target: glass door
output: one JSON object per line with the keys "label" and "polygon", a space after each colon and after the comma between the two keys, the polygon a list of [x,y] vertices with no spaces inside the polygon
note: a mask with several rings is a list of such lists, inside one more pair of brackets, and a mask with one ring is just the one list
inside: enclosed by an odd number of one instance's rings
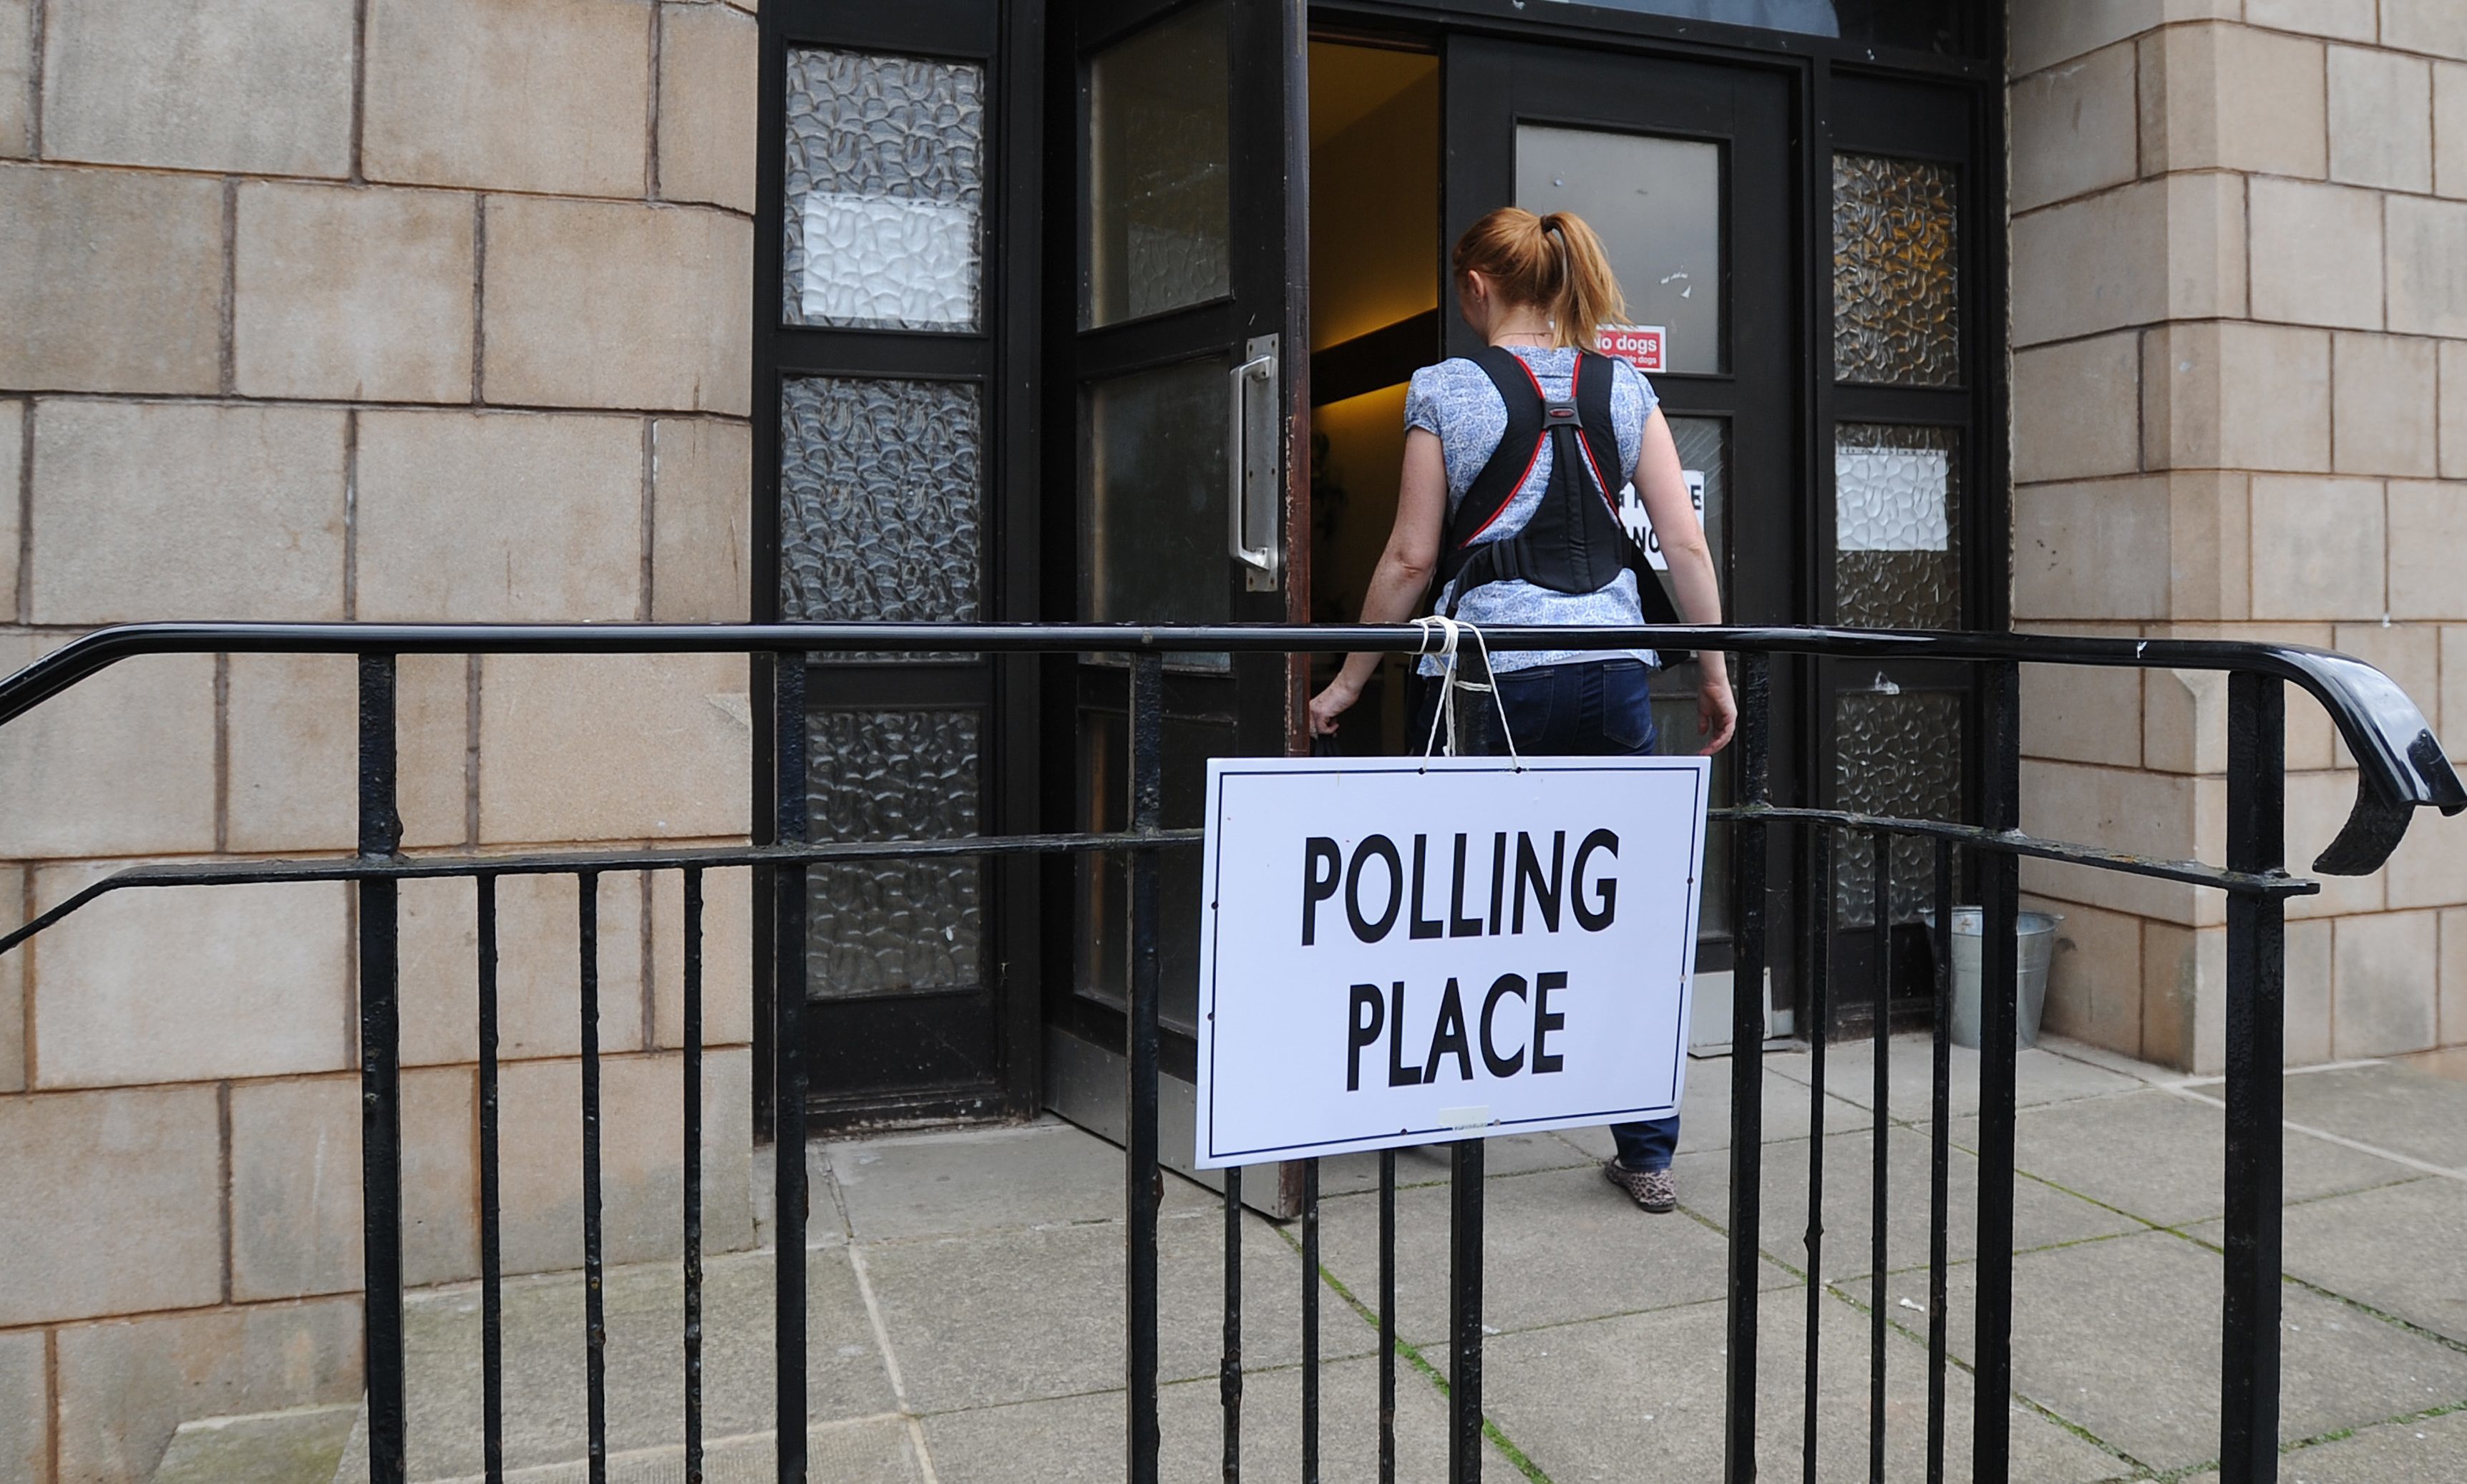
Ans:
{"label": "glass door", "polygon": [[[1577,214],[1600,234],[1628,302],[1627,321],[1596,327],[1600,349],[1636,363],[1657,392],[1709,536],[1729,617],[1743,623],[1798,620],[1797,551],[1803,525],[1796,500],[1799,406],[1791,349],[1796,337],[1788,83],[1777,74],[1541,47],[1458,39],[1447,50],[1446,241],[1500,204]],[[1724,832],[1709,842],[1699,974],[1719,977],[1730,970],[1731,914]],[[1696,747],[1695,664],[1674,663],[1656,678],[1656,720],[1666,752]],[[1790,736],[1788,685],[1775,686],[1777,744]],[[1649,525],[1631,488],[1622,499],[1630,528],[1650,544]],[[1449,316],[1448,353],[1476,350],[1471,332]],[[1728,798],[1728,757],[1716,760],[1716,790]],[[1774,776],[1787,779],[1792,763],[1777,747]]]}
{"label": "glass door", "polygon": [[[1300,508],[1287,479],[1306,384],[1300,281],[1301,13],[1285,0],[1147,2],[1079,7],[1074,39],[1078,167],[1072,238],[1049,232],[1049,249],[1075,267],[1065,324],[1052,326],[1069,358],[1075,618],[1098,622],[1215,623],[1300,618],[1302,586],[1289,534]],[[1048,975],[1049,1095],[1065,1113],[1105,1129],[1116,1098],[1129,962],[1126,874],[1120,859],[1084,858],[1072,866],[1073,931],[1066,972]],[[1210,655],[1167,661],[1166,824],[1198,824],[1208,756],[1283,753],[1297,735],[1299,670],[1281,657]],[[1058,680],[1068,706],[1069,813],[1078,828],[1114,831],[1128,824],[1127,667],[1116,658],[1082,656]],[[1200,864],[1194,851],[1166,857],[1163,1068],[1187,1082],[1193,1073]]]}

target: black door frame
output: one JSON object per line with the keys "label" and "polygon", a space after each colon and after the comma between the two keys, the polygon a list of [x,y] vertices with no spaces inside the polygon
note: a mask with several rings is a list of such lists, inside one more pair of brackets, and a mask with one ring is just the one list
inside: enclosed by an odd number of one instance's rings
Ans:
{"label": "black door frame", "polygon": [[[1043,615],[1038,410],[1032,394],[1041,354],[1041,77],[1046,8],[1008,0],[904,0],[899,6],[853,7],[827,0],[771,0],[760,9],[752,345],[752,620],[781,619],[781,413],[785,378],[810,374],[971,382],[985,398],[980,609],[988,619],[1033,620]],[[787,59],[790,47],[814,47],[978,64],[986,70],[986,117],[980,329],[972,333],[806,327],[782,325]],[[814,1001],[805,1016],[811,1127],[1033,1114],[1041,1102],[1041,1040],[1033,972],[1042,927],[1035,860],[1010,855],[985,866],[981,967],[993,1019],[991,1062],[978,1082],[835,1096],[829,1090],[836,1058],[866,1054],[889,1001]],[[1013,655],[966,664],[808,664],[809,708],[974,708],[981,717],[981,819],[989,833],[1026,833],[1037,828],[1040,672],[1034,658]],[[781,956],[803,947],[778,943],[771,890],[758,883],[754,894],[756,1126],[770,1128],[774,1048],[766,1044]],[[753,678],[756,842],[776,840],[776,678],[765,663]]]}

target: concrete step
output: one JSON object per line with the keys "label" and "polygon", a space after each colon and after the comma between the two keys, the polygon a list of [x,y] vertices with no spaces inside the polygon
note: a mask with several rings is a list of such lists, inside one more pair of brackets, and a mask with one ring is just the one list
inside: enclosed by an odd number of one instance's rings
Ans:
{"label": "concrete step", "polygon": [[282,1412],[215,1418],[185,1423],[178,1428],[151,1476],[152,1484],[328,1484],[354,1428],[358,1407],[332,1405]]}
{"label": "concrete step", "polygon": [[[509,1278],[502,1300],[504,1456],[509,1478],[538,1484],[583,1480],[588,1441],[584,1292],[579,1272]],[[668,1262],[609,1269],[604,1287],[607,1326],[607,1436],[611,1480],[684,1480],[683,1284],[677,1264]],[[774,1459],[773,1252],[757,1250],[707,1257],[704,1285],[704,1419],[708,1480],[769,1478]],[[818,1480],[901,1480],[912,1469],[906,1425],[880,1383],[851,1386],[851,1371],[880,1372],[879,1357],[861,1307],[821,1301],[849,1287],[846,1254],[836,1247],[808,1251],[811,1397],[813,1476]],[[462,1484],[485,1473],[480,1288],[471,1284],[412,1294],[405,1307],[410,1479],[416,1484]],[[368,1475],[364,1414],[329,1476],[337,1484],[363,1484]]]}

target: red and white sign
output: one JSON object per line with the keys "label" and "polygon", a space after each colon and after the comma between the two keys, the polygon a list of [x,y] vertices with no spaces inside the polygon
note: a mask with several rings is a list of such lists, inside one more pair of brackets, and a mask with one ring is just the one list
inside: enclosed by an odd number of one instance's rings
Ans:
{"label": "red and white sign", "polygon": [[1664,326],[1604,324],[1597,327],[1597,349],[1603,354],[1627,361],[1641,372],[1659,372],[1664,371],[1666,331]]}

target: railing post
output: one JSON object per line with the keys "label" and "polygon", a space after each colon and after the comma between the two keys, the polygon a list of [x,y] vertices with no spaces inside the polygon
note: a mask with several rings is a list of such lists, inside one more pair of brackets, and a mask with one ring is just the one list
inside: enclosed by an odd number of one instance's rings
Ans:
{"label": "railing post", "polygon": [[[398,884],[391,879],[364,879],[357,884],[359,1025],[361,1078],[365,1346],[371,1484],[398,1484],[405,1478],[407,1412],[405,1371],[399,1075]],[[396,854],[403,830],[397,812],[396,665],[395,655],[369,653],[358,661],[357,853],[365,860],[381,860]]]}
{"label": "railing post", "polygon": [[[1765,1022],[1767,825],[1759,820],[1739,823],[1734,838],[1733,874],[1737,937],[1733,962],[1729,1283],[1724,1477],[1728,1484],[1748,1484],[1756,1477],[1756,1383],[1760,1270],[1763,1044]],[[1738,652],[1737,798],[1742,807],[1767,803],[1770,722],[1770,658],[1760,651]]]}
{"label": "railing post", "polygon": [[[1157,1393],[1160,1362],[1158,1225],[1162,1185],[1158,1119],[1159,1100],[1161,860],[1157,847],[1134,848],[1129,863],[1131,956],[1127,1036],[1127,1089],[1125,1130],[1126,1298],[1126,1478],[1133,1484],[1155,1484],[1160,1476],[1161,1439]],[[1163,662],[1152,652],[1132,657],[1129,694],[1131,826],[1136,832],[1159,829],[1162,822]]]}
{"label": "railing post", "polygon": [[[2283,1081],[2284,907],[2278,896],[2237,889],[2228,899],[2225,1052],[2227,1099],[2221,1466],[2222,1484],[2263,1484],[2277,1478],[2281,1342],[2280,1322]],[[2284,686],[2275,677],[2238,671],[2229,680],[2227,866],[2233,871],[2275,873],[2284,866]]]}
{"label": "railing post", "polygon": [[[772,1000],[776,1238],[775,1340],[778,1478],[781,1484],[804,1484],[807,1464],[806,1304],[805,1233],[807,1207],[805,1135],[806,1069],[802,1027],[806,987],[805,928],[807,866],[782,864],[773,869],[774,972]],[[807,843],[807,736],[805,657],[793,651],[774,657],[775,804],[774,840],[782,845]]]}
{"label": "railing post", "polygon": [[[2001,1484],[2009,1477],[2016,1066],[2019,857],[2008,851],[1983,851],[1979,866],[1982,915],[1980,1165],[1978,1202],[1973,1469],[1974,1484]],[[1994,832],[2019,829],[2020,696],[2018,664],[2001,661],[1985,668],[1986,749],[1981,824]]]}
{"label": "railing post", "polygon": [[1477,1134],[1452,1143],[1450,1303],[1451,1364],[1448,1378],[1450,1409],[1448,1484],[1479,1484],[1482,1473],[1482,1403],[1484,1189],[1485,1141]]}

